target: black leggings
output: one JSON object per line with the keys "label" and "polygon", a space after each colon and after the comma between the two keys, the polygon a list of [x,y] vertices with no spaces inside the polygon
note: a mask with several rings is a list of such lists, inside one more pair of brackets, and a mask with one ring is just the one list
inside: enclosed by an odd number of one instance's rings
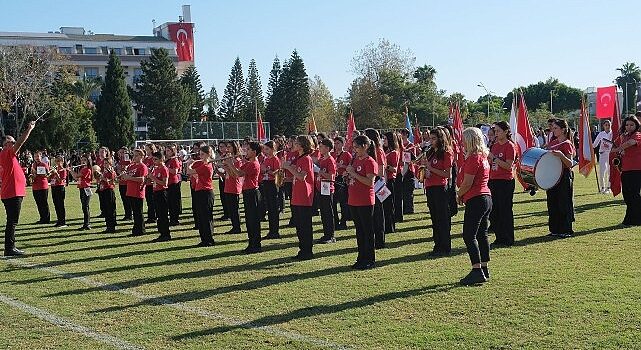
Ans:
{"label": "black leggings", "polygon": [[356,262],[366,264],[375,262],[375,240],[373,226],[373,218],[374,208],[373,204],[368,206],[350,206],[350,209],[355,226],[358,254]]}
{"label": "black leggings", "polygon": [[437,252],[449,253],[451,250],[451,217],[449,211],[449,207],[447,203],[448,199],[448,195],[445,184],[442,186],[430,186],[425,189],[427,200],[427,204],[432,223],[432,227],[434,246],[433,250]]}
{"label": "black leggings", "polygon": [[490,216],[490,225],[493,229],[496,237],[496,242],[500,244],[511,245],[514,243],[514,225],[513,202],[513,196],[515,188],[515,180],[493,179],[488,182],[492,197],[492,210]]}
{"label": "black leggings", "polygon": [[487,233],[489,215],[492,208],[492,200],[490,195],[481,195],[472,198],[467,201],[465,207],[463,230],[463,237],[470,259],[472,265],[490,261],[489,251],[490,251]]}
{"label": "black leggings", "polygon": [[624,171],[621,176],[623,198],[626,204],[626,213],[622,224],[629,225],[634,225],[636,226],[641,225],[641,171]]}

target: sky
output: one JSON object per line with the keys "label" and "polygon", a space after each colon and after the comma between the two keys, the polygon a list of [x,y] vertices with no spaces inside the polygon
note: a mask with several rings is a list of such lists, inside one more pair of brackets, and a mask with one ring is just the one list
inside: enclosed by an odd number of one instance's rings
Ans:
{"label": "sky", "polygon": [[641,46],[638,39],[641,1],[543,0],[426,1],[330,0],[206,1],[198,0],[82,1],[78,0],[54,1],[31,0],[27,1],[0,0],[0,7],[5,15],[0,19],[0,31],[43,32],[57,30],[62,26],[81,26],[96,33],[152,35],[152,19],[158,24],[177,20],[183,4],[191,5],[192,20],[195,24],[195,62],[206,92],[214,85],[221,98],[236,56],[241,59],[245,75],[251,58],[256,60],[265,93],[272,62],[276,55],[284,62],[295,48],[304,61],[309,77],[320,76],[335,98],[344,97],[354,76],[350,69],[352,60],[359,50],[382,38],[414,52],[417,66],[428,64],[436,68],[436,85],[449,93],[460,92],[473,101],[485,94],[479,83],[502,97],[515,87],[527,85],[553,77],[568,85],[579,88],[611,85],[617,74],[616,68],[629,61],[641,65]]}

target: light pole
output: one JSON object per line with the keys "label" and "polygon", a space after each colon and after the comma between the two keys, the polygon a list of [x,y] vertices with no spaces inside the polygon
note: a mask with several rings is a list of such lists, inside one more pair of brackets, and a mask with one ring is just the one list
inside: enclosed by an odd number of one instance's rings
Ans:
{"label": "light pole", "polygon": [[550,113],[553,114],[553,93],[556,91],[553,89],[551,90],[550,91]]}
{"label": "light pole", "polygon": [[489,120],[490,116],[490,93],[487,88],[486,88],[482,82],[478,83],[480,84],[477,84],[478,87],[482,87],[486,92],[487,97],[488,101],[487,110],[487,117]]}

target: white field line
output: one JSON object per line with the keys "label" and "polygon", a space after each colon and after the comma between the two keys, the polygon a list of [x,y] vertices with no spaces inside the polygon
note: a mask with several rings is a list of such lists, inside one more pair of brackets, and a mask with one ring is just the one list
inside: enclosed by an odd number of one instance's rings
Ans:
{"label": "white field line", "polygon": [[325,340],[305,335],[292,331],[285,330],[272,326],[254,324],[250,321],[235,318],[219,313],[213,312],[197,307],[187,305],[184,303],[172,301],[172,299],[143,294],[130,289],[113,284],[109,284],[97,281],[81,276],[77,276],[72,273],[49,267],[38,267],[21,259],[5,259],[4,261],[9,264],[20,267],[39,270],[71,280],[79,282],[88,286],[133,297],[142,301],[146,301],[151,303],[189,313],[195,314],[202,317],[220,322],[227,326],[239,327],[251,330],[258,330],[278,337],[326,348],[338,350],[347,350],[353,348]]}
{"label": "white field line", "polygon": [[132,344],[119,338],[106,334],[97,332],[89,328],[79,325],[61,317],[39,308],[27,304],[7,296],[0,294],[0,302],[19,310],[31,315],[39,319],[46,321],[63,329],[70,330],[108,345],[110,345],[117,349],[130,350],[138,350],[143,348]]}

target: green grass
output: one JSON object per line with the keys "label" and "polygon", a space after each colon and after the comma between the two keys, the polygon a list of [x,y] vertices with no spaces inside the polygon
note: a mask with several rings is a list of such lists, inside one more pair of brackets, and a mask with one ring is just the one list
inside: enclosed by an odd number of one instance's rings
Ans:
{"label": "green grass", "polygon": [[[17,261],[36,265],[30,268],[0,260],[0,293],[95,330],[149,349],[204,348],[237,349],[314,349],[326,346],[284,337],[284,331],[350,348],[387,349],[588,348],[641,348],[641,269],[639,265],[641,246],[638,228],[619,228],[625,208],[620,200],[595,193],[594,178],[577,177],[575,189],[576,237],[561,240],[548,238],[544,192],[532,197],[521,192],[515,195],[516,247],[491,251],[492,281],[480,287],[460,287],[456,282],[469,271],[469,262],[461,236],[463,212],[453,219],[453,256],[439,259],[426,258],[432,247],[430,222],[424,198],[417,190],[415,215],[410,215],[387,240],[388,248],[377,252],[378,269],[356,273],[349,268],[357,255],[353,229],[337,232],[337,244],[314,246],[315,260],[293,263],[289,258],[298,251],[294,229],[282,228],[283,239],[263,242],[264,253],[247,256],[240,253],[246,245],[246,235],[219,235],[230,227],[216,221],[216,247],[194,248],[199,239],[190,222],[187,189],[184,185],[184,225],[173,230],[173,242],[153,244],[147,242],[156,237],[155,226],[148,227],[149,236],[128,239],[131,224],[119,226],[120,232],[112,235],[102,234],[104,221],[92,218],[92,232],[79,231],[81,214],[77,189],[69,186],[67,194],[68,229],[57,229],[31,224],[37,220],[35,204],[30,194],[25,200],[16,240],[30,255]],[[66,348],[101,349],[109,346],[47,323],[0,303],[0,349],[12,340],[16,349]],[[99,288],[69,277],[81,277],[110,286]],[[180,303],[200,312],[165,306],[167,301]],[[224,319],[202,316],[203,312],[228,317]],[[92,201],[92,214],[98,214],[96,197]],[[138,294],[127,294],[113,290],[115,286]],[[320,231],[319,218],[315,218],[315,230]],[[240,325],[228,321],[232,318],[240,320]],[[280,221],[285,224],[290,211]],[[256,327],[269,326],[266,331]]]}

